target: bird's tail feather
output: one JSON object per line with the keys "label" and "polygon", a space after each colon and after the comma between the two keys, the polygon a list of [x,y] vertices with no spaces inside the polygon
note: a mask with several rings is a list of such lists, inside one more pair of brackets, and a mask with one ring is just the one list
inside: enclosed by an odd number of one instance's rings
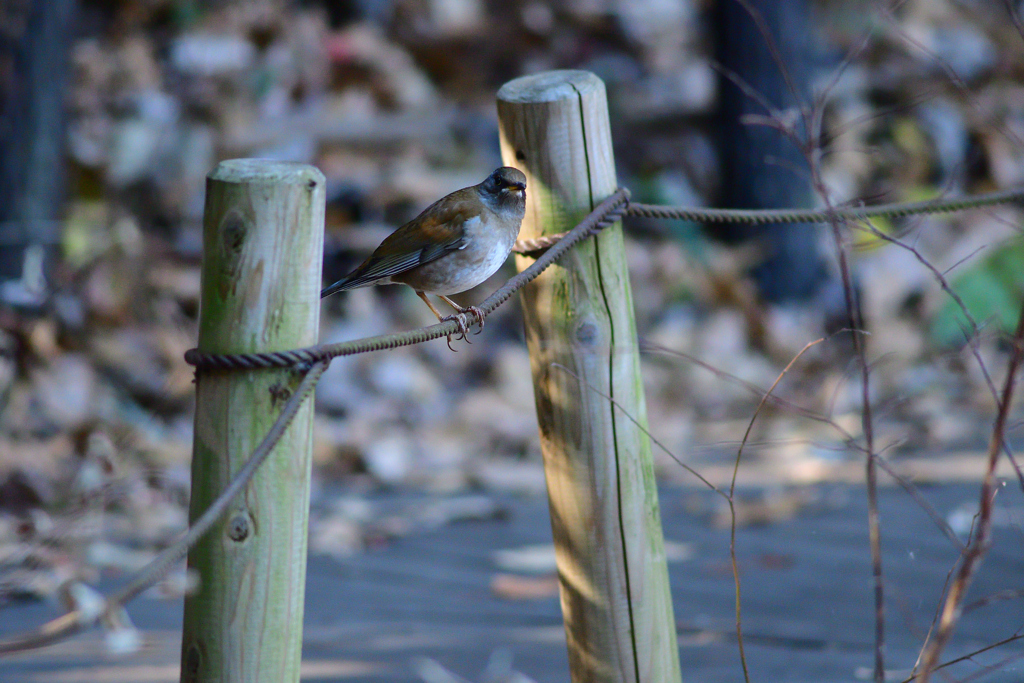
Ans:
{"label": "bird's tail feather", "polygon": [[347,278],[345,278],[336,282],[329,286],[321,290],[320,298],[324,298],[338,292],[349,288]]}
{"label": "bird's tail feather", "polygon": [[389,278],[361,275],[357,271],[353,273],[321,290],[321,299],[340,291],[370,286],[377,284],[384,284],[389,283]]}

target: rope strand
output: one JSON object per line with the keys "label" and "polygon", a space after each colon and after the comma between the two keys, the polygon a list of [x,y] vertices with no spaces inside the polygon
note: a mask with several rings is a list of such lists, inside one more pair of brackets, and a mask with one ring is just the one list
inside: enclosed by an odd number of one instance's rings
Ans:
{"label": "rope strand", "polygon": [[[185,355],[185,361],[205,371],[238,369],[293,368],[305,375],[299,388],[289,400],[266,436],[230,484],[181,539],[136,573],[134,579],[104,602],[104,609],[94,615],[75,609],[33,631],[0,640],[0,654],[32,649],[60,639],[95,623],[104,614],[110,614],[160,579],[216,521],[236,494],[243,489],[280,438],[298,408],[313,390],[331,359],[341,356],[405,346],[457,333],[458,323],[449,321],[412,331],[299,349],[262,353],[232,354],[208,354],[192,348]],[[600,204],[572,230],[566,233],[517,242],[516,252],[533,254],[543,251],[533,264],[509,280],[482,303],[480,308],[484,316],[491,313],[571,248],[626,215],[713,222],[773,223],[824,222],[835,216],[849,221],[876,217],[898,217],[922,213],[940,213],[1005,203],[1024,201],[1024,188],[990,193],[966,198],[836,209],[832,211],[747,211],[630,204],[628,189],[620,188]]]}
{"label": "rope strand", "polygon": [[[927,213],[943,213],[1007,203],[1024,201],[1024,187],[962,198],[886,204],[869,207],[843,207],[829,210],[746,210],[710,209],[630,203],[628,189],[621,188],[605,200],[570,232],[517,241],[513,250],[519,254],[540,255],[537,261],[490,296],[479,307],[486,316],[575,244],[625,216],[640,216],[659,219],[677,219],[710,222],[738,222],[747,224],[825,222],[833,215],[849,221],[879,217],[899,217]],[[337,357],[400,347],[427,341],[458,332],[457,322],[450,321],[411,331],[333,344],[325,344],[299,349],[260,353],[226,354],[207,354],[193,348],[185,353],[185,361],[199,368],[213,370],[277,368],[307,368],[315,363]]]}
{"label": "rope strand", "polygon": [[881,217],[902,217],[919,214],[946,213],[993,205],[1024,201],[1024,187],[961,198],[929,200],[905,203],[891,203],[873,206],[848,207],[837,207],[833,210],[753,210],[711,209],[631,203],[625,215],[662,219],[679,219],[697,222],[762,224],[771,223],[824,223],[835,217],[847,220],[859,220]]}
{"label": "rope strand", "polygon": [[[849,207],[837,207],[833,210],[794,210],[790,209],[762,210],[715,209],[636,203],[629,203],[625,212],[626,216],[660,219],[676,219],[694,222],[759,224],[780,223],[827,223],[833,216],[843,220],[862,220],[881,217],[895,218],[921,214],[946,213],[987,206],[1016,202],[1024,202],[1024,188],[992,192],[970,197],[941,200],[929,200],[907,203],[892,203],[873,206]],[[567,233],[560,233],[531,239],[523,239],[516,242],[513,251],[522,254],[531,254],[549,248]]]}
{"label": "rope strand", "polygon": [[[184,360],[198,368],[216,370],[302,367],[338,357],[411,345],[455,333],[458,329],[457,322],[449,321],[406,332],[372,337],[346,342],[318,345],[301,349],[260,353],[224,354],[211,354],[192,349],[186,352]],[[487,316],[576,244],[620,219],[629,200],[629,191],[621,188],[600,204],[572,230],[562,236],[529,267],[509,280],[480,304],[483,316]]]}

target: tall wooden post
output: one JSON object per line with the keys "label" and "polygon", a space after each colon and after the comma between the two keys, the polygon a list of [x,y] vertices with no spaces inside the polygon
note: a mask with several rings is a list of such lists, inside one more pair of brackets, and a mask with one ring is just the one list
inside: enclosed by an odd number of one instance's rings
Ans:
{"label": "tall wooden post", "polygon": [[[574,249],[523,291],[523,304],[549,496],[572,678],[575,683],[680,681],[676,636],[649,438],[632,420],[647,425],[631,294],[620,223]],[[604,82],[587,71],[555,71],[516,79],[504,85],[497,96],[503,162],[523,170],[527,177],[527,208],[521,236],[527,238],[567,231],[617,188]],[[520,271],[531,262],[526,257],[516,257]]]}
{"label": "tall wooden post", "polygon": [[[191,550],[187,563],[201,575],[199,591],[185,600],[181,681],[298,681],[301,652],[312,439],[312,402],[306,402],[269,458],[218,525]],[[204,224],[199,350],[208,353],[235,353],[283,350],[317,343],[325,194],[325,178],[316,168],[300,164],[241,159],[222,162],[208,177]],[[193,520],[207,508],[265,435],[299,379],[290,369],[222,372],[204,371],[198,374],[190,515]]]}

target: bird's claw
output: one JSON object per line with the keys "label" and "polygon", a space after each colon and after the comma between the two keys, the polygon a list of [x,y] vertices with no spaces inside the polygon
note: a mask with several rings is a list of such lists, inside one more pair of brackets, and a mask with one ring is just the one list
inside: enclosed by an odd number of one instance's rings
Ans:
{"label": "bird's claw", "polygon": [[481,308],[474,306],[469,306],[462,310],[461,313],[468,313],[475,317],[479,325],[479,329],[474,334],[478,335],[482,332],[484,325],[484,315]]}
{"label": "bird's claw", "polygon": [[[457,323],[459,328],[459,336],[456,337],[456,341],[460,340],[464,340],[469,344],[468,333],[468,328],[470,324],[467,319],[467,313],[475,318],[475,322],[479,324],[479,328],[474,334],[480,334],[484,326],[484,315],[481,308],[474,306],[470,306],[461,309],[456,313],[441,318],[441,322],[453,321]],[[456,351],[451,345],[452,335],[447,335],[447,342],[449,347],[452,351]]]}
{"label": "bird's claw", "polygon": [[[470,343],[467,337],[468,331],[468,327],[465,313],[459,311],[459,313],[446,316],[439,321],[442,322],[453,321],[457,323],[459,330],[459,336],[456,337],[456,341],[460,340],[464,340],[468,343]],[[454,352],[456,350],[451,346],[452,335],[447,335],[447,343],[450,349]]]}

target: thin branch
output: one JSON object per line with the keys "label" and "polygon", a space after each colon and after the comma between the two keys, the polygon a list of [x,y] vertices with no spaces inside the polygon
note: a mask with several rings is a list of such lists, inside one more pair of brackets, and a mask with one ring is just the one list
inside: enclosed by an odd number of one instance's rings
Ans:
{"label": "thin branch", "polygon": [[[973,651],[969,653],[951,660],[942,663],[935,667],[934,672],[959,663],[970,660],[979,655],[1005,645],[1015,642],[1024,638],[1024,634],[1015,634],[1004,639]],[[913,683],[916,677],[912,676],[900,682],[902,683]]]}
{"label": "thin branch", "polygon": [[737,519],[735,505],[735,488],[743,451],[758,416],[779,383],[801,356],[812,347],[824,341],[824,337],[806,344],[788,363],[762,397],[749,422],[737,452],[727,499],[730,511],[730,561],[734,579],[735,605],[735,617],[738,648],[745,682],[750,683],[748,666],[745,654],[742,627],[742,612],[741,583],[736,553],[736,543]]}
{"label": "thin branch", "polygon": [[584,379],[562,364],[556,362],[551,363],[551,367],[559,369],[574,378],[585,388],[608,401],[622,412],[626,418],[645,434],[648,438],[678,464],[695,477],[708,488],[728,500],[728,496],[694,469],[685,463],[651,433],[648,429],[614,398],[594,387]]}
{"label": "thin branch", "polygon": [[[855,449],[866,454],[865,450],[854,443],[854,437],[838,423],[834,419],[793,403],[740,378],[686,353],[648,342],[641,341],[641,351],[647,353],[657,353],[681,358],[711,372],[720,378],[733,383],[791,413],[828,426],[840,435],[844,442],[843,450]],[[878,460],[878,465],[906,491],[929,517],[940,531],[946,536],[958,551],[963,551],[964,545],[943,517],[927,500],[913,483],[894,469],[891,464],[879,456],[885,449],[881,449],[875,456]],[[776,441],[746,442],[747,446],[771,445],[780,442]],[[730,446],[739,442],[720,441],[708,445]],[[829,447],[818,444],[817,448],[826,449]],[[787,439],[785,443],[801,443]],[[841,330],[832,335],[838,334],[847,330]]]}
{"label": "thin branch", "polygon": [[[747,0],[735,0],[747,13],[755,24],[773,61],[778,69],[794,102],[798,105],[802,98],[802,93],[791,74],[763,15]],[[801,117],[807,125],[805,113],[801,110]],[[809,131],[805,130],[805,134],[810,137]]]}
{"label": "thin branch", "polygon": [[1001,660],[992,664],[979,667],[977,671],[959,680],[958,683],[969,683],[979,679],[995,671],[1003,670],[1007,665],[1024,658],[1024,653],[1018,652],[1004,656]]}
{"label": "thin branch", "polygon": [[688,353],[643,340],[641,340],[641,351],[645,353],[656,353],[686,360],[712,373],[721,378],[746,389],[758,397],[769,395],[771,402],[792,413],[831,427],[848,443],[853,441],[854,436],[832,419],[782,397],[771,395],[765,390],[737,376],[720,369]]}
{"label": "thin branch", "polygon": [[[894,33],[907,43],[926,55],[942,69],[954,87],[975,112],[984,115],[976,98],[952,65],[946,60],[901,28],[898,21],[891,11],[882,10],[882,14],[888,22]],[[1005,139],[1017,148],[1024,147],[1024,141],[1010,128],[1004,125],[995,128]]]}
{"label": "thin branch", "polygon": [[823,337],[806,344],[790,361],[776,378],[774,382],[763,395],[750,420],[738,448],[730,484],[729,495],[730,499],[734,496],[739,468],[744,448],[747,443],[756,419],[783,378],[802,355],[812,347],[823,342],[827,339]]}
{"label": "thin branch", "polygon": [[903,488],[906,493],[911,496],[918,505],[932,520],[935,524],[959,551],[963,551],[965,546],[943,517],[924,497],[914,484],[895,471],[885,459],[876,454],[875,458],[879,466]]}
{"label": "thin branch", "polygon": [[[880,534],[880,519],[878,509],[877,474],[877,460],[875,456],[872,411],[870,399],[870,371],[864,342],[861,335],[853,335],[854,352],[861,368],[862,430],[865,439],[869,537],[872,559],[872,572],[874,580],[875,644],[874,679],[876,683],[884,683],[884,657],[885,635],[884,588]],[[864,328],[859,301],[856,301],[846,247],[843,243],[840,219],[836,213],[821,174],[819,158],[813,151],[819,147],[817,132],[813,132],[804,148],[813,180],[814,189],[822,200],[829,215],[829,223],[839,267],[847,314],[847,326],[857,331]]]}
{"label": "thin branch", "polygon": [[[914,258],[930,272],[942,290],[955,304],[970,328],[964,332],[965,341],[980,369],[987,386],[995,401],[998,409],[1000,402],[999,393],[984,361],[977,343],[981,333],[981,328],[963,300],[950,284],[946,276],[948,271],[942,272],[933,264],[914,246],[892,235],[880,230],[869,221],[865,220],[862,224],[863,228],[879,239],[908,251]],[[1015,470],[1021,490],[1024,491],[1024,471],[1018,463],[1009,445],[1004,439],[1001,446]]]}
{"label": "thin branch", "polygon": [[964,606],[962,612],[965,614],[992,604],[1000,602],[1024,598],[1024,589],[1007,589],[974,601]]}
{"label": "thin branch", "polygon": [[978,533],[965,552],[962,564],[945,602],[937,633],[924,655],[922,668],[917,678],[917,683],[926,683],[935,669],[942,651],[947,644],[961,615],[963,599],[977,569],[986,553],[991,540],[991,518],[996,487],[996,469],[1004,440],[1006,424],[1013,395],[1016,375],[1024,356],[1024,306],[1023,304],[1013,340],[1013,345],[997,414],[993,427],[988,452],[988,465],[980,493]]}

